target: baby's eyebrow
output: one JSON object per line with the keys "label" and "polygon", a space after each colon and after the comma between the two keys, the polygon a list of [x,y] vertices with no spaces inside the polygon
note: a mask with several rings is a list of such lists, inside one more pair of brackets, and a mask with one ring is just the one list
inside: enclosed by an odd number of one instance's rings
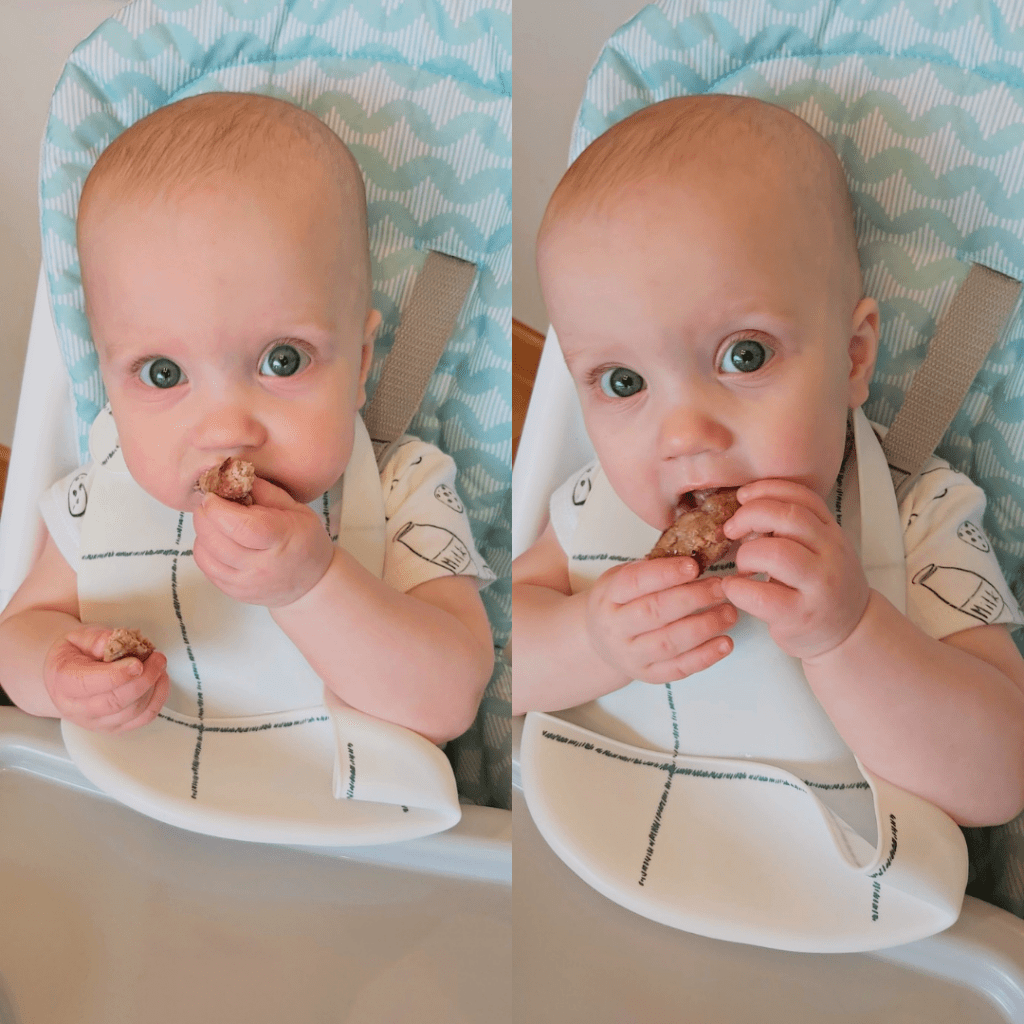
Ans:
{"label": "baby's eyebrow", "polygon": [[595,360],[584,360],[584,356],[566,356],[565,360],[568,371],[572,377],[578,377],[586,372],[591,365],[595,364]]}
{"label": "baby's eyebrow", "polygon": [[598,361],[598,357],[591,353],[589,350],[580,348],[566,350],[564,347],[562,350],[564,359],[570,371],[579,363],[588,362],[594,362]]}

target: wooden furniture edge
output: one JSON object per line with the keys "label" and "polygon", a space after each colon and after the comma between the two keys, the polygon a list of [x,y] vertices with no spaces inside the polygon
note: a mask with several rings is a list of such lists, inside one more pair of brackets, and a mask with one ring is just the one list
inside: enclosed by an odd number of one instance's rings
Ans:
{"label": "wooden furniture edge", "polygon": [[544,335],[513,317],[512,325],[513,359],[512,387],[513,425],[513,460],[516,453],[526,411],[544,343]]}

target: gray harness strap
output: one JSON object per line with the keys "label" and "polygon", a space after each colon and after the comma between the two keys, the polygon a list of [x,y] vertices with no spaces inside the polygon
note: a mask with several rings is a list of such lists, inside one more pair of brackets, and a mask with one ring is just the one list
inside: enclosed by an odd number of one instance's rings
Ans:
{"label": "gray harness strap", "polygon": [[973,264],[967,278],[954,297],[945,316],[938,326],[924,361],[916,373],[900,410],[882,444],[899,500],[903,498],[945,433],[991,349],[999,339],[1022,291],[1020,282],[978,264]]}
{"label": "gray harness strap", "polygon": [[414,285],[372,400],[362,412],[379,465],[383,464],[388,449],[405,431],[419,406],[437,363],[452,333],[476,274],[475,264],[435,251],[430,251]]}

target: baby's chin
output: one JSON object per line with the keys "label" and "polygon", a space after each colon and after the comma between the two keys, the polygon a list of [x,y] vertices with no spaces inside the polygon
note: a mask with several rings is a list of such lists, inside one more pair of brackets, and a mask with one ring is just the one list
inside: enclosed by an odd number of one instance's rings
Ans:
{"label": "baby's chin", "polygon": [[147,486],[136,478],[136,481],[149,496],[166,507],[178,512],[193,513],[201,506],[202,496],[198,491],[189,490],[185,492],[169,492],[163,489],[154,489]]}
{"label": "baby's chin", "polygon": [[295,502],[305,505],[321,499],[324,493],[328,492],[336,485],[343,475],[344,467],[335,471],[333,467],[326,472],[311,478],[296,479],[268,474],[258,473],[258,477],[286,492]]}
{"label": "baby's chin", "polygon": [[166,507],[175,511],[192,514],[196,512],[201,506],[204,495],[195,486],[195,481],[190,482],[187,486],[172,489],[161,486],[154,486],[132,474],[137,484],[153,499]]}

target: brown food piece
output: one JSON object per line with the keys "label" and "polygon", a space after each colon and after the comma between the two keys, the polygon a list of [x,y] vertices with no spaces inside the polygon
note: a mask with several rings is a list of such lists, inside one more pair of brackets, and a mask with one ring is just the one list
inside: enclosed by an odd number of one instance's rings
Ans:
{"label": "brown food piece", "polygon": [[251,493],[255,477],[254,466],[250,463],[230,456],[223,463],[204,472],[199,478],[195,486],[202,493],[213,493],[223,498],[246,505],[253,505]]}
{"label": "brown food piece", "polygon": [[140,634],[139,630],[132,629],[115,629],[108,640],[103,653],[103,662],[112,662],[128,656],[136,657],[141,661],[145,661],[154,650],[154,645]]}
{"label": "brown food piece", "polygon": [[722,526],[740,507],[736,495],[738,488],[722,488],[709,490],[694,491],[690,496],[696,507],[684,507],[673,524],[666,529],[646,557],[655,558],[682,555],[693,557],[698,563],[698,575],[724,557],[735,542],[726,537],[722,531]]}

